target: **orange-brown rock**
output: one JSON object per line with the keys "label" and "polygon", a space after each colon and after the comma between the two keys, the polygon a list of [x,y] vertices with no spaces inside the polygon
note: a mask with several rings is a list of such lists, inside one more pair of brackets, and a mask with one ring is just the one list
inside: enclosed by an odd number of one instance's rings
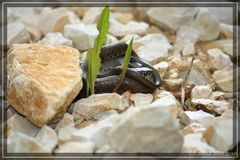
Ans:
{"label": "orange-brown rock", "polygon": [[82,72],[79,66],[79,51],[73,48],[64,46],[51,46],[36,44],[13,44],[8,53],[8,63],[7,67],[8,71],[8,102],[19,112],[25,116],[38,127],[51,122],[56,122],[60,120],[72,101],[80,91],[82,87]]}

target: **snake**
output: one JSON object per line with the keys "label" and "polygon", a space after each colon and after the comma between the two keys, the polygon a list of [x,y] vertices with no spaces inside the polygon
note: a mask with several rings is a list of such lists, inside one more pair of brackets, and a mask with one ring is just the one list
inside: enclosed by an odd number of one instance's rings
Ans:
{"label": "snake", "polygon": [[[157,70],[151,65],[140,58],[132,48],[130,60],[126,74],[119,88],[116,92],[119,94],[123,94],[125,91],[129,91],[132,93],[153,93],[156,88],[160,87],[161,79]],[[101,65],[99,73],[95,82],[95,93],[112,93],[114,89],[119,82],[121,78],[120,76],[122,71],[121,67],[123,63],[124,56],[128,46],[125,42],[117,42],[112,44],[103,46],[101,49],[100,55],[101,61]],[[86,82],[87,66],[86,62],[82,62],[80,65],[83,72],[83,87],[80,93],[76,99],[83,98],[81,97],[86,97]]]}

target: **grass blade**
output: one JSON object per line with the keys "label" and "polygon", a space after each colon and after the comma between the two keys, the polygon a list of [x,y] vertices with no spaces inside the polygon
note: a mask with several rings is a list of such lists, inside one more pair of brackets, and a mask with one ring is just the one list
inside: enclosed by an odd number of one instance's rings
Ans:
{"label": "grass blade", "polygon": [[129,44],[125,54],[124,59],[122,66],[122,71],[120,77],[121,78],[117,85],[114,89],[113,92],[116,92],[120,86],[123,81],[126,74],[128,67],[128,63],[129,65],[132,50],[133,42],[133,38],[132,38]]}

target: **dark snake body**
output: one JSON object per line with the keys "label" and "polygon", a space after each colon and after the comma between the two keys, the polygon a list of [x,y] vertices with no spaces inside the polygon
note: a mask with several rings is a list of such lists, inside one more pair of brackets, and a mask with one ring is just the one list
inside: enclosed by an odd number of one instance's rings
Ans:
{"label": "dark snake body", "polygon": [[[100,71],[95,82],[95,93],[111,93],[116,86],[120,82],[121,66],[128,46],[126,43],[120,42],[121,43],[116,43],[102,47],[100,55],[101,59],[101,66]],[[161,80],[158,72],[152,66],[145,62],[140,59],[136,53],[132,50],[130,62],[124,80],[121,85],[117,91],[118,94],[122,94],[126,91],[130,91],[133,93],[153,93],[155,89],[160,86]],[[86,96],[86,64],[82,62],[81,67],[83,71],[83,88],[81,92],[76,99]]]}

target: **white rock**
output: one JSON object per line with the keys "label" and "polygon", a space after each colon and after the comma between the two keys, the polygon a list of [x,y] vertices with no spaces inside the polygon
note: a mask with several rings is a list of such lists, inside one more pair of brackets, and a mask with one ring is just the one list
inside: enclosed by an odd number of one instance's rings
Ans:
{"label": "white rock", "polygon": [[129,34],[127,35],[120,40],[120,41],[124,42],[128,44],[131,40],[133,38],[134,41],[141,38],[138,34]]}
{"label": "white rock", "polygon": [[28,136],[24,134],[17,132],[12,134],[11,134],[9,138],[7,140],[7,152],[10,153],[51,153],[51,152],[48,148],[41,145],[37,140],[30,136]]}
{"label": "white rock", "polygon": [[186,46],[190,45],[190,49],[192,47],[191,45],[195,46],[193,45],[198,41],[200,34],[197,30],[191,27],[187,26],[182,26],[178,31],[176,37],[176,41],[174,45],[174,48],[179,52],[181,52]]}
{"label": "white rock", "polygon": [[157,25],[164,28],[170,29],[174,31],[176,31],[183,25],[185,25],[190,24],[190,23],[193,19],[194,15],[198,12],[198,9],[197,8],[185,7],[154,7],[147,11],[147,14],[150,20],[151,21]]}
{"label": "white rock", "polygon": [[210,49],[218,48],[223,51],[223,52],[227,54],[231,57],[232,57],[236,56],[233,53],[233,39],[219,39],[221,40],[210,41],[212,42],[199,43],[198,47],[205,52],[206,52]]}
{"label": "white rock", "polygon": [[134,42],[133,47],[134,49],[140,57],[141,58],[146,61],[152,64],[159,62],[162,59],[167,57],[168,55],[168,51],[173,48],[172,47],[169,43],[166,37],[161,34],[149,34],[135,41]]}
{"label": "white rock", "polygon": [[157,89],[154,93],[154,99],[155,101],[166,96],[171,96],[169,97],[175,98],[171,92],[165,90],[161,90]]}
{"label": "white rock", "polygon": [[182,112],[179,114],[180,122],[184,124],[185,125],[189,125],[191,123],[200,123],[204,125],[204,126],[208,126],[214,118],[214,116],[201,110],[197,110],[199,111],[186,111]]}
{"label": "white rock", "polygon": [[96,153],[114,153],[115,152],[109,145],[105,145],[96,150]]}
{"label": "white rock", "polygon": [[194,55],[195,53],[195,48],[193,43],[191,43],[187,44],[183,49],[182,52],[183,56]]}
{"label": "white rock", "polygon": [[[204,137],[208,143],[217,149],[221,151],[226,152],[234,147],[233,144],[233,114],[232,110],[227,110],[222,116],[215,118],[215,119],[210,126],[209,126],[204,134]],[[239,142],[234,142],[237,143]]]}
{"label": "white rock", "polygon": [[213,113],[219,115],[221,114],[229,108],[230,108],[230,103],[229,103],[226,101],[218,101],[210,99],[192,99],[191,102],[193,107],[196,108],[203,108],[203,109]]}
{"label": "white rock", "polygon": [[161,62],[153,66],[158,72],[160,75],[161,79],[163,79],[167,71],[169,66],[168,62],[164,61],[162,62]]}
{"label": "white rock", "polygon": [[37,27],[39,26],[32,26],[28,25],[27,27],[26,25],[26,28],[29,33],[30,37],[30,41],[31,43],[36,42],[42,37],[42,34],[39,28]]}
{"label": "white rock", "polygon": [[220,98],[223,98],[225,94],[223,92],[219,91],[216,91],[212,92],[212,93],[210,97],[210,99],[216,100]]}
{"label": "white rock", "polygon": [[59,139],[58,143],[60,144],[64,144],[63,143],[73,140],[71,139],[72,137],[72,133],[78,130],[76,129],[78,128],[72,127],[74,126],[66,125],[68,126],[61,127],[58,132],[58,141]]}
{"label": "white rock", "polygon": [[106,45],[116,43],[120,41],[115,37],[109,34],[107,34],[107,38],[105,44]]}
{"label": "white rock", "polygon": [[231,38],[229,39],[233,38],[233,25],[229,25],[224,23],[220,23],[220,32],[224,37],[225,38]]}
{"label": "white rock", "polygon": [[170,95],[169,96],[165,96],[153,102],[150,106],[154,107],[158,107],[162,108],[167,109],[169,110],[172,116],[172,117],[177,118],[177,116],[180,110],[179,104],[177,100],[176,100],[174,96]]}
{"label": "white rock", "polygon": [[197,133],[193,134],[188,134],[184,136],[184,142],[183,147],[181,153],[197,153],[195,154],[204,153],[218,153],[220,152],[216,150],[216,149],[211,146],[207,144],[203,137],[202,133]]}
{"label": "white rock", "polygon": [[58,147],[55,151],[55,153],[93,153],[94,149],[95,148],[94,143],[90,142],[67,142],[63,144]]}
{"label": "white rock", "polygon": [[38,42],[40,44],[53,45],[53,46],[58,45],[72,46],[72,41],[64,37],[63,37],[62,33],[58,32],[54,33],[48,33],[42,40]]}
{"label": "white rock", "polygon": [[79,23],[80,21],[76,15],[74,13],[70,11],[66,8],[57,8],[55,9],[49,9],[41,13],[39,23],[39,27],[43,34],[45,35],[50,32],[63,32],[64,26],[67,24]]}
{"label": "white rock", "polygon": [[[153,106],[155,107],[134,107],[130,108],[120,116],[118,121],[115,122],[114,126],[111,130],[109,134],[110,138],[110,146],[118,152],[123,152],[127,153],[136,152],[140,153],[141,152],[148,153],[146,152],[176,153],[181,151],[182,146],[183,142],[183,138],[179,131],[179,127],[177,122],[170,114],[169,110]],[[125,133],[132,133],[130,134],[123,134]]]}
{"label": "white rock", "polygon": [[131,94],[130,99],[131,100],[133,101],[135,106],[138,106],[150,104],[153,100],[153,95],[151,94],[135,93],[137,94]]}
{"label": "white rock", "polygon": [[54,123],[58,122],[63,116],[70,104],[80,91],[82,87],[82,72],[79,66],[80,63],[79,58],[79,51],[73,48],[65,46],[52,46],[36,44],[13,44],[8,53],[8,62],[7,66],[8,72],[8,82],[7,86],[8,92],[7,98],[10,105],[14,107],[17,111],[28,118],[32,122],[39,127],[51,122]]}
{"label": "white rock", "polygon": [[39,14],[34,8],[36,7],[9,7],[8,10],[10,12],[11,16],[15,17],[14,18],[19,20],[28,26],[30,25],[35,26],[37,27],[39,23]]}
{"label": "white rock", "polygon": [[29,42],[30,38],[30,36],[27,30],[27,29],[24,24],[18,21],[10,23],[7,26],[7,44],[24,43],[25,43]]}
{"label": "white rock", "polygon": [[147,23],[143,22],[130,21],[130,22],[126,24],[122,24],[117,21],[113,19],[110,19],[110,24],[109,33],[115,36],[116,37],[123,37],[129,34],[133,34],[144,35],[149,27],[149,25]]}
{"label": "white rock", "polygon": [[191,27],[192,27],[197,30],[200,34],[200,35],[199,39],[203,41],[210,41],[215,39],[218,38],[220,31],[220,26],[219,22],[215,16],[205,8],[200,8],[202,9],[198,12],[197,16],[193,22],[192,21]]}
{"label": "white rock", "polygon": [[73,127],[74,125],[73,116],[71,114],[67,113],[65,113],[63,117],[60,121],[60,122],[57,123],[55,130],[58,132],[60,128],[61,128],[68,125]]}
{"label": "white rock", "polygon": [[58,139],[57,134],[54,129],[51,128],[51,127],[44,125],[37,134],[35,138],[39,141],[41,145],[47,148],[52,151],[56,146],[58,142]]}
{"label": "white rock", "polygon": [[220,49],[216,48],[214,49],[212,49],[208,50],[208,53],[209,63],[212,69],[213,68],[214,70],[218,70],[223,68],[226,67],[231,64],[231,60],[229,56],[223,53]]}
{"label": "white rock", "polygon": [[69,24],[64,27],[64,36],[69,39],[72,40],[73,44],[73,48],[74,47],[80,50],[86,50],[90,48],[94,48],[93,47],[95,39],[98,34],[98,31],[95,25],[91,25],[77,24]]}
{"label": "white rock", "polygon": [[25,134],[29,136],[35,136],[39,129],[25,118],[17,114],[15,114],[7,120],[7,136],[8,136],[16,132],[19,132]]}
{"label": "white rock", "polygon": [[206,131],[206,127],[204,127],[204,125],[200,123],[190,123],[189,125],[182,129],[182,131],[184,135],[188,134],[197,133],[202,133]]}
{"label": "white rock", "polygon": [[207,86],[195,86],[191,91],[191,97],[192,99],[205,98],[210,98],[210,96],[212,92],[212,91],[211,87]]}
{"label": "white rock", "polygon": [[83,116],[87,118],[90,118],[97,114],[108,110],[115,109],[119,110],[123,110],[128,106],[128,102],[124,97],[119,95],[115,93],[107,93],[103,94],[94,94],[87,98],[83,98],[73,104],[74,106],[73,112],[73,116],[75,120]]}
{"label": "white rock", "polygon": [[217,83],[218,87],[223,91],[229,92],[233,92],[233,71],[222,70],[218,70],[214,72],[212,76],[213,80]]}
{"label": "white rock", "polygon": [[78,130],[72,133],[72,138],[71,136],[72,141],[77,141],[81,142],[90,141],[94,142],[97,147],[100,147],[108,143],[109,139],[111,139],[111,137],[108,137],[108,133],[111,128],[113,127],[114,123],[118,117],[118,115],[113,115],[101,121],[99,121],[95,124],[93,124],[91,125]]}
{"label": "white rock", "polygon": [[117,111],[113,110],[108,110],[110,111],[102,112],[100,113],[95,115],[93,118],[96,120],[102,120],[109,117],[110,116],[115,115],[119,115],[119,113]]}
{"label": "white rock", "polygon": [[[13,109],[10,105],[8,108],[7,106],[7,119],[8,119],[16,114],[18,114],[14,109],[14,107]],[[5,102],[2,100],[0,100],[0,103],[4,105]],[[12,123],[12,122],[11,121],[11,123]]]}
{"label": "white rock", "polygon": [[222,23],[233,24],[233,8],[229,7],[208,7],[208,9],[213,15],[219,19],[219,21],[224,22]]}
{"label": "white rock", "polygon": [[84,15],[83,18],[82,22],[85,24],[92,24],[96,23],[103,9],[104,8],[96,7],[92,7],[88,9]]}

